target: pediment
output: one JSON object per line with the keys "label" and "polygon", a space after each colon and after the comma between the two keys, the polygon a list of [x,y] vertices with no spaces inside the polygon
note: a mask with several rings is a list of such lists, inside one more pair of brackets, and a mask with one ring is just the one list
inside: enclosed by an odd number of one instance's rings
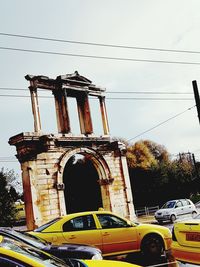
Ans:
{"label": "pediment", "polygon": [[65,82],[69,81],[70,83],[70,81],[73,82],[71,81],[82,83],[89,85],[93,82],[92,81],[81,75],[79,75],[78,71],[76,71],[72,74],[61,75],[57,77],[58,80],[62,80],[63,82],[67,81]]}

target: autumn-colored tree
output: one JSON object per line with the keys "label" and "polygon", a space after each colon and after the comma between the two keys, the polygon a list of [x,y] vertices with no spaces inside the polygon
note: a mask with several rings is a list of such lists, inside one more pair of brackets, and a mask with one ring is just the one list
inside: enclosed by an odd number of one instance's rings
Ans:
{"label": "autumn-colored tree", "polygon": [[136,207],[141,206],[161,205],[166,201],[173,198],[179,198],[190,197],[191,194],[197,193],[199,189],[198,180],[192,161],[188,158],[187,153],[183,153],[177,160],[171,160],[169,154],[165,148],[165,147],[148,140],[142,140],[137,142],[133,145],[129,145],[127,149],[127,159],[131,184],[133,195],[134,203]]}
{"label": "autumn-colored tree", "polygon": [[[146,170],[150,168],[153,165],[157,163],[157,160],[150,149],[144,141],[140,141],[138,142],[137,142],[133,145],[128,147],[127,150],[126,157],[127,155],[127,160],[129,168],[140,168]],[[149,147],[150,145],[150,141],[148,141]]]}
{"label": "autumn-colored tree", "polygon": [[145,141],[140,141],[143,142],[145,146],[146,145],[151,153],[155,158],[158,162],[165,162],[169,161],[170,156],[169,155],[168,151],[166,149],[163,145],[160,145],[152,141],[148,140],[143,140]]}

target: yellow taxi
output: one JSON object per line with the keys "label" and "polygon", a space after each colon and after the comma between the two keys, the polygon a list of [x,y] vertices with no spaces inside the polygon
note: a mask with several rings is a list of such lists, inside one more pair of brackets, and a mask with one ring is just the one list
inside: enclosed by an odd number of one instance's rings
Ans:
{"label": "yellow taxi", "polygon": [[195,218],[189,219],[182,221],[177,221],[174,225],[172,232],[172,252],[175,258],[180,261],[182,262],[186,262],[196,264],[200,264],[200,215],[197,215]]}
{"label": "yellow taxi", "polygon": [[38,267],[42,267],[47,266],[52,267],[56,266],[63,267],[69,266],[62,261],[54,257],[51,257],[50,255],[25,244],[26,243],[21,243],[17,241],[10,239],[6,237],[0,236],[0,266],[19,267],[31,266]]}
{"label": "yellow taxi", "polygon": [[29,246],[25,243],[16,241],[6,237],[0,236],[0,266],[3,267],[56,267],[111,267],[115,266],[116,267],[138,267],[140,266],[120,261],[102,260],[83,260],[69,259],[65,262],[51,255],[33,247]]}
{"label": "yellow taxi", "polygon": [[171,233],[169,229],[163,226],[150,224],[141,224],[136,222],[132,222],[113,213],[108,211],[89,211],[87,212],[83,212],[70,214],[56,218],[41,226],[33,231],[30,231],[29,233],[57,245],[65,243],[72,243],[93,245],[97,247],[101,250],[104,257],[131,253],[141,251],[147,256],[160,256],[165,250],[169,250],[171,245]]}

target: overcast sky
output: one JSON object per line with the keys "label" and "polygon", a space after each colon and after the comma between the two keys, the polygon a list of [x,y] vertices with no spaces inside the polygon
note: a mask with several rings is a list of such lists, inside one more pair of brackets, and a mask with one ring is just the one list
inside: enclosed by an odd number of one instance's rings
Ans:
{"label": "overcast sky", "polygon": [[[20,172],[19,164],[15,159],[16,149],[8,144],[9,138],[19,133],[33,131],[33,120],[28,87],[29,83],[24,78],[25,74],[43,75],[55,78],[59,75],[72,73],[77,71],[97,85],[106,88],[106,103],[111,136],[123,137],[134,142],[143,139],[148,139],[165,146],[168,151],[173,155],[183,152],[192,152],[200,160],[199,125],[193,94],[192,81],[196,80],[200,87],[200,0],[109,0],[62,0],[54,1],[50,0],[36,1],[21,0],[19,1],[7,0],[1,1],[0,12],[0,117],[1,128],[0,139],[0,166]],[[44,132],[55,132],[55,112],[53,103],[51,98],[40,99],[42,120],[42,128]],[[15,37],[4,34],[19,35],[64,40],[73,42],[59,42]],[[74,42],[106,44],[112,46],[99,46],[80,44]],[[50,53],[41,53],[10,50],[15,49],[50,52]],[[68,54],[101,57],[107,57],[107,59],[88,57],[72,56]],[[94,118],[95,129],[98,133],[99,129],[98,122]],[[95,106],[92,110],[94,117],[99,116]],[[114,46],[132,47],[144,49],[123,48]],[[197,53],[181,52],[177,51],[192,51]],[[71,109],[73,110],[75,104],[71,103]],[[175,50],[178,52],[166,51],[161,50]],[[62,53],[62,55],[56,55],[52,53]],[[18,95],[27,97],[15,97]]]}

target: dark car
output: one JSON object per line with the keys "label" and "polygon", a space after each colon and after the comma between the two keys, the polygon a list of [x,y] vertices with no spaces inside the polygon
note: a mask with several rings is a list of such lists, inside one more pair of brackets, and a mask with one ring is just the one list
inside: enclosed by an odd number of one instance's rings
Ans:
{"label": "dark car", "polygon": [[95,247],[87,245],[79,244],[68,244],[66,243],[62,245],[51,245],[50,243],[35,236],[33,236],[25,232],[17,231],[11,228],[6,228],[2,229],[1,227],[0,231],[0,235],[11,238],[17,241],[21,241],[27,244],[37,248],[43,251],[62,259],[66,260],[70,258],[83,259],[102,259],[102,255],[101,250]]}

